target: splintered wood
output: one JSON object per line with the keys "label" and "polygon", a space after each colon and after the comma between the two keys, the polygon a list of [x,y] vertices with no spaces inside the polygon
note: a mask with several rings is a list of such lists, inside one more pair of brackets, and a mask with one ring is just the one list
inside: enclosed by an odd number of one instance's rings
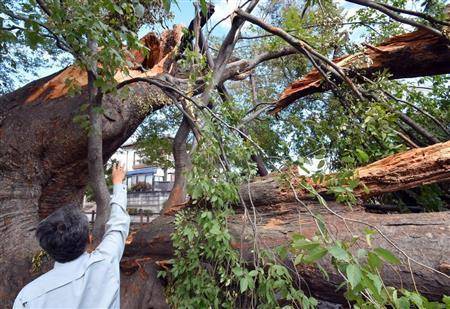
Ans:
{"label": "splintered wood", "polygon": [[[369,79],[375,73],[387,70],[392,79],[409,78],[423,76],[427,76],[450,73],[450,45],[448,41],[441,37],[425,31],[417,31],[396,36],[391,38],[377,46],[366,44],[366,48],[360,52],[352,55],[347,55],[336,59],[332,61],[345,71],[351,76],[356,76],[360,73]],[[288,106],[296,100],[311,94],[325,91],[328,89],[320,73],[315,68],[306,75],[290,84],[282,93],[275,107],[271,112],[276,114]]]}
{"label": "splintered wood", "polygon": [[[140,40],[148,50],[148,53],[145,55],[138,51],[133,51],[129,54],[133,56],[129,59],[134,65],[129,68],[128,72],[118,71],[115,76],[115,80],[119,82],[138,77],[153,77],[169,71],[173,56],[176,48],[181,41],[183,26],[177,25],[171,30],[165,30],[160,39],[153,33],[149,33]],[[72,87],[85,87],[87,84],[87,72],[78,66],[72,65],[56,74],[43,85],[29,93],[28,97],[26,98],[25,103],[31,103],[35,101],[39,98],[46,102],[66,95]]]}

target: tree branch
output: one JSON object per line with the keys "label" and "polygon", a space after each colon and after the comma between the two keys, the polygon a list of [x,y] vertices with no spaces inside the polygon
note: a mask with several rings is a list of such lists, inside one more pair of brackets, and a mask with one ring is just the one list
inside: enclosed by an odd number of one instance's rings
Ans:
{"label": "tree branch", "polygon": [[360,92],[350,79],[346,75],[341,68],[331,61],[313,49],[306,41],[297,39],[286,32],[280,28],[270,25],[258,18],[242,10],[238,9],[234,12],[240,16],[250,22],[260,27],[269,32],[282,38],[288,43],[297,49],[299,52],[308,57],[313,56],[316,60],[324,62],[328,65],[327,69],[337,77],[342,80],[346,82],[353,91],[354,91],[358,98],[363,99],[363,98]]}
{"label": "tree branch", "polygon": [[448,38],[440,31],[432,27],[422,24],[410,19],[403,17],[392,10],[392,9],[385,6],[369,0],[345,0],[348,2],[354,3],[363,6],[372,8],[381,12],[395,20],[402,23],[410,25],[417,28],[422,29],[434,34],[442,37],[448,40]]}

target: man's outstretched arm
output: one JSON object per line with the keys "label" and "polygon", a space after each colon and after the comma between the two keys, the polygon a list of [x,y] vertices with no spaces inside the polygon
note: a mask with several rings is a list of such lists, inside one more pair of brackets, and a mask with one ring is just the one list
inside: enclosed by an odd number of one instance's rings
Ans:
{"label": "man's outstretched arm", "polygon": [[106,230],[102,241],[96,249],[100,253],[108,255],[118,260],[121,259],[125,246],[125,242],[129,232],[130,222],[130,218],[126,210],[127,204],[127,197],[126,186],[122,184],[125,175],[124,166],[115,165],[112,170],[113,190],[113,195],[110,203],[111,211],[109,219],[106,224]]}

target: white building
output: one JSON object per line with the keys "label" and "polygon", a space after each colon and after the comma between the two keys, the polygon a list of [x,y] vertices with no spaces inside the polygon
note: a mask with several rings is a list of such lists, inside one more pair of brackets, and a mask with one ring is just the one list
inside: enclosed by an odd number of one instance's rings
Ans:
{"label": "white building", "polygon": [[116,152],[111,159],[117,159],[121,164],[125,164],[127,172],[126,177],[126,183],[128,188],[131,189],[138,184],[147,184],[152,190],[150,191],[170,191],[172,185],[174,180],[174,168],[165,169],[155,166],[150,165],[145,163],[145,158],[141,157],[136,150],[135,144],[126,142]]}

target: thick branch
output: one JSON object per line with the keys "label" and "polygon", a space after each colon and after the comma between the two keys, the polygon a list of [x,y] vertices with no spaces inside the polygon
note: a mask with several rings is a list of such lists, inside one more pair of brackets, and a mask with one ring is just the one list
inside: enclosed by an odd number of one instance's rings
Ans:
{"label": "thick branch", "polygon": [[[350,75],[362,75],[370,79],[376,73],[386,70],[391,74],[390,78],[395,79],[446,74],[450,73],[450,48],[447,41],[438,36],[422,31],[418,31],[393,37],[381,44],[375,47],[370,45],[361,52],[335,59],[334,63],[344,70],[350,71]],[[302,78],[294,82],[287,88],[282,93],[272,113],[277,113],[288,106],[296,100],[314,93],[323,92],[327,90],[326,85],[320,73],[316,70],[312,70]]]}
{"label": "thick branch", "polygon": [[[306,206],[321,214],[334,239],[350,241],[357,235],[359,239],[351,251],[355,251],[359,248],[367,248],[364,231],[367,226],[352,221],[361,221],[377,227],[387,237],[396,244],[412,258],[419,261],[424,265],[439,270],[442,274],[431,272],[428,268],[412,263],[411,268],[419,291],[432,299],[439,299],[450,292],[449,270],[447,266],[450,247],[448,237],[449,213],[439,213],[396,215],[372,214],[361,211],[345,212],[347,223],[341,220],[316,204],[307,203]],[[315,221],[308,214],[302,205],[295,203],[271,204],[267,202],[264,209],[259,209],[256,225],[259,246],[269,250],[288,243],[292,233],[299,232],[309,238],[318,232]],[[151,225],[144,227],[132,235],[126,248],[122,265],[131,272],[139,270],[133,261],[145,258],[150,263],[173,258],[173,249],[170,237],[173,231],[173,217],[162,216],[153,221]],[[326,269],[330,277],[328,281],[318,269],[310,265],[298,265],[296,269],[302,278],[301,288],[307,293],[309,291],[318,298],[338,303],[346,303],[343,295],[345,289],[336,289],[343,280],[330,263],[330,259],[324,258],[319,264]],[[403,287],[413,291],[414,287],[406,261],[397,250],[382,237],[377,234],[372,236],[372,246],[387,248],[402,258],[403,264],[399,266],[385,266],[381,272],[384,282],[388,286]],[[236,214],[229,219],[228,227],[232,235],[232,246],[242,252],[247,261],[253,261],[252,249],[254,249],[252,227],[242,214]],[[285,261],[294,276],[296,270],[291,261]],[[330,205],[335,209],[340,205]]]}

